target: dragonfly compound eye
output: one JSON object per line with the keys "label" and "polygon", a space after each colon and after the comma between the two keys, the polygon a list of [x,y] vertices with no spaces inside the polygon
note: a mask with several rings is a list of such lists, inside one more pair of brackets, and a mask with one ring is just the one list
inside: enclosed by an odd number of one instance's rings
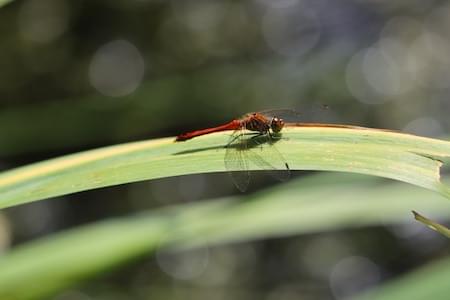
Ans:
{"label": "dragonfly compound eye", "polygon": [[283,119],[275,117],[272,120],[271,124],[271,128],[274,133],[277,133],[281,131],[284,126],[285,123],[284,123]]}

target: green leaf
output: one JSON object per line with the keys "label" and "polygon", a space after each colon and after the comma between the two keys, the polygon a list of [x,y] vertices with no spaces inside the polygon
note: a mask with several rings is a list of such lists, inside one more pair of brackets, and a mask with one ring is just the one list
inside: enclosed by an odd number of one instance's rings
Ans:
{"label": "green leaf", "polygon": [[429,219],[423,216],[417,212],[416,211],[412,211],[415,219],[420,222],[424,224],[433,230],[434,230],[450,238],[450,229],[449,229],[445,226]]}
{"label": "green leaf", "polygon": [[420,300],[424,299],[443,300],[449,299],[450,291],[450,258],[446,258],[437,261],[408,274],[401,278],[383,285],[358,297],[353,298],[353,300]]}
{"label": "green leaf", "polygon": [[[0,174],[0,208],[95,188],[108,186],[143,180],[187,174],[224,171],[224,149],[229,137],[228,132],[203,136],[186,142],[175,143],[172,138],[161,139],[131,143],[103,148],[71,155],[23,167]],[[448,197],[450,196],[449,188],[440,182],[441,160],[450,156],[450,142],[398,133],[377,130],[321,127],[291,127],[283,130],[283,139],[275,144],[293,170],[322,170],[351,172],[374,175],[399,180],[436,191]],[[271,157],[265,157],[269,162]],[[256,165],[250,168],[257,169]]]}
{"label": "green leaf", "polygon": [[161,247],[179,249],[250,240],[266,237],[283,236],[302,233],[308,233],[377,224],[388,224],[414,221],[410,217],[410,208],[422,210],[435,217],[450,216],[450,205],[438,194],[412,186],[398,183],[382,184],[373,178],[346,174],[326,174],[326,176],[312,176],[246,197],[222,199],[166,208],[148,213],[105,221],[67,231],[19,246],[0,258],[0,299],[35,299],[46,296],[72,285],[86,277],[109,269]]}
{"label": "green leaf", "polygon": [[5,5],[9,3],[10,2],[12,2],[12,0],[0,0],[0,8]]}

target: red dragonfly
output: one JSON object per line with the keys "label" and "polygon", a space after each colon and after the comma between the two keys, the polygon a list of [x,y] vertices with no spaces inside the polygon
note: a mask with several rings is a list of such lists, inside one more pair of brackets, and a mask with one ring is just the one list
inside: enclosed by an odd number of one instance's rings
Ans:
{"label": "red dragonfly", "polygon": [[[176,142],[185,141],[200,136],[211,133],[223,131],[234,130],[229,142],[225,147],[226,151],[224,160],[226,169],[230,174],[236,187],[243,192],[247,190],[250,180],[249,164],[252,163],[258,168],[269,171],[272,176],[283,181],[288,179],[290,175],[289,167],[281,154],[273,145],[280,137],[280,133],[285,124],[284,120],[280,117],[275,116],[277,111],[269,111],[265,112],[260,112],[248,113],[239,119],[235,119],[223,125],[215,127],[193,131],[181,134],[176,137]],[[270,159],[278,168],[273,165],[263,158],[259,153]],[[283,171],[277,171],[283,168]]]}

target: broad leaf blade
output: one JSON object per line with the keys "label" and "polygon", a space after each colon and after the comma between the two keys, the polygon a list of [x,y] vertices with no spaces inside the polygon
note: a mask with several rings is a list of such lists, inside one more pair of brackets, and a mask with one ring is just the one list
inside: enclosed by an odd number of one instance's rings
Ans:
{"label": "broad leaf blade", "polygon": [[435,217],[450,216],[450,207],[446,201],[436,193],[399,183],[381,184],[373,178],[346,174],[327,174],[327,176],[314,176],[287,184],[246,197],[223,199],[173,207],[135,216],[105,221],[65,232],[20,246],[0,258],[0,299],[36,299],[50,294],[67,287],[84,278],[103,271],[161,247],[169,247],[180,249],[224,243],[253,240],[260,238],[333,230],[370,225],[406,222],[414,222],[410,216],[410,208],[424,211]]}
{"label": "broad leaf blade", "polygon": [[[176,143],[170,138],[124,144],[75,154],[12,170],[0,174],[0,208],[90,189],[143,180],[187,174],[224,171],[223,159],[225,152],[224,146],[227,142],[229,136],[227,132],[200,137],[186,142]],[[276,143],[277,150],[282,153],[292,170],[323,170],[362,173],[399,180],[440,192],[448,197],[450,196],[449,188],[440,183],[440,168],[442,164],[440,160],[450,156],[450,142],[404,134],[373,130],[317,127],[297,127],[284,130],[283,139]]]}

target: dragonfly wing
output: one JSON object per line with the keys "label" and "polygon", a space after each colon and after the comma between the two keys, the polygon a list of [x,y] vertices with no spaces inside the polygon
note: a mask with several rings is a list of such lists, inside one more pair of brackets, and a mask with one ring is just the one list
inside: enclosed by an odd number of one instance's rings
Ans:
{"label": "dragonfly wing", "polygon": [[316,104],[304,108],[301,112],[291,109],[278,109],[266,110],[259,112],[261,114],[269,118],[276,117],[281,118],[287,123],[296,123],[300,121],[304,122],[308,122],[319,119],[328,122],[334,119],[333,115],[332,110],[329,109],[328,105],[324,104]]}
{"label": "dragonfly wing", "polygon": [[295,122],[299,120],[303,117],[301,113],[292,109],[271,109],[273,110],[268,110],[260,111],[259,113],[269,118],[271,118],[276,117],[281,118],[287,122]]}
{"label": "dragonfly wing", "polygon": [[232,135],[230,142],[226,147],[226,152],[224,160],[226,169],[230,175],[234,184],[241,192],[245,192],[247,190],[250,180],[250,176],[249,171],[248,162],[245,158],[244,154],[247,150],[247,145],[246,141],[241,139],[241,134],[243,134],[239,131]]}
{"label": "dragonfly wing", "polygon": [[[244,155],[247,157],[243,159],[250,161],[261,169],[267,172],[274,178],[281,181],[285,181],[289,179],[290,175],[290,171],[289,166],[280,152],[269,142],[257,145],[255,141],[255,144],[246,151]],[[252,141],[251,139],[248,141]]]}

